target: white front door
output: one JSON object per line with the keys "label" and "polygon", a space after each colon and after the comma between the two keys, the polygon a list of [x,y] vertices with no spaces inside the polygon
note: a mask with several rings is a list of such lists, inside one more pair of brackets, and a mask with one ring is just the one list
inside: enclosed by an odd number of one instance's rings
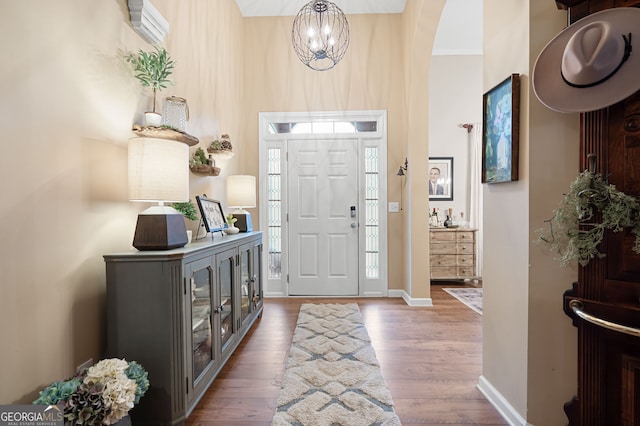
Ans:
{"label": "white front door", "polygon": [[289,238],[289,295],[329,296],[358,295],[358,152],[357,139],[306,139],[302,140],[289,140],[288,144]]}

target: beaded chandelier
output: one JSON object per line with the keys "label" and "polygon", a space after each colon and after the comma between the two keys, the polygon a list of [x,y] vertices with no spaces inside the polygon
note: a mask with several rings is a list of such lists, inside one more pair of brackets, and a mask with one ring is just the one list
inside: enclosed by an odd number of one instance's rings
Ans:
{"label": "beaded chandelier", "polygon": [[333,68],[344,56],[349,44],[349,28],[347,20],[341,9],[330,1],[322,0],[312,0],[301,8],[294,20],[292,32],[292,41],[294,49],[299,59],[310,68],[319,71],[324,71]]}

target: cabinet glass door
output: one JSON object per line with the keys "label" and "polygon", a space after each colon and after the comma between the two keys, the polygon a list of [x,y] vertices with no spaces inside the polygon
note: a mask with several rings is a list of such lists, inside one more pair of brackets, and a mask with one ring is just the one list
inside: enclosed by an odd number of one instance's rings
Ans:
{"label": "cabinet glass door", "polygon": [[262,250],[263,246],[260,241],[253,246],[251,261],[251,278],[250,280],[251,284],[250,288],[252,304],[252,311],[258,310],[262,305],[263,290],[262,287]]}
{"label": "cabinet glass door", "polygon": [[218,268],[219,306],[217,311],[220,315],[220,348],[224,351],[225,346],[231,337],[235,333],[234,324],[234,304],[233,295],[234,271],[234,250],[223,252],[218,263]]}
{"label": "cabinet glass door", "polygon": [[251,270],[250,266],[251,256],[251,246],[243,245],[240,249],[240,267],[239,271],[240,277],[240,300],[241,306],[240,310],[241,318],[241,324],[248,318],[250,310],[250,301],[249,294],[250,290]]}
{"label": "cabinet glass door", "polygon": [[191,334],[193,364],[193,381],[196,382],[205,369],[214,360],[214,354],[212,342],[212,324],[211,317],[212,313],[211,282],[211,266],[208,266],[192,271],[190,282],[191,286],[190,296],[191,314]]}

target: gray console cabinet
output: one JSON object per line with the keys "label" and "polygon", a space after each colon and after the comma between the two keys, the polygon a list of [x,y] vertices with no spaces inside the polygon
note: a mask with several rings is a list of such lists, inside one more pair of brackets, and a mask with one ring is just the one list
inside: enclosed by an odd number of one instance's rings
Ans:
{"label": "gray console cabinet", "polygon": [[150,389],[130,413],[134,424],[170,425],[183,423],[257,318],[261,315],[263,294],[261,266],[262,235],[259,231],[226,236],[216,235],[214,241],[210,238],[192,243],[182,248],[165,251],[131,251],[105,255],[107,286],[107,356],[138,361],[149,373]]}

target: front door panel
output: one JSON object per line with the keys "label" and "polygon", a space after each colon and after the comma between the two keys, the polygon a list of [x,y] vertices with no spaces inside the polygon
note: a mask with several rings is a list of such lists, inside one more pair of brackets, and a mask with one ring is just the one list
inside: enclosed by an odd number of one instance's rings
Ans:
{"label": "front door panel", "polygon": [[301,140],[289,141],[289,167],[288,172],[290,248],[289,259],[289,295],[358,295],[358,213],[355,209],[358,205],[357,141],[353,139],[339,140]]}

